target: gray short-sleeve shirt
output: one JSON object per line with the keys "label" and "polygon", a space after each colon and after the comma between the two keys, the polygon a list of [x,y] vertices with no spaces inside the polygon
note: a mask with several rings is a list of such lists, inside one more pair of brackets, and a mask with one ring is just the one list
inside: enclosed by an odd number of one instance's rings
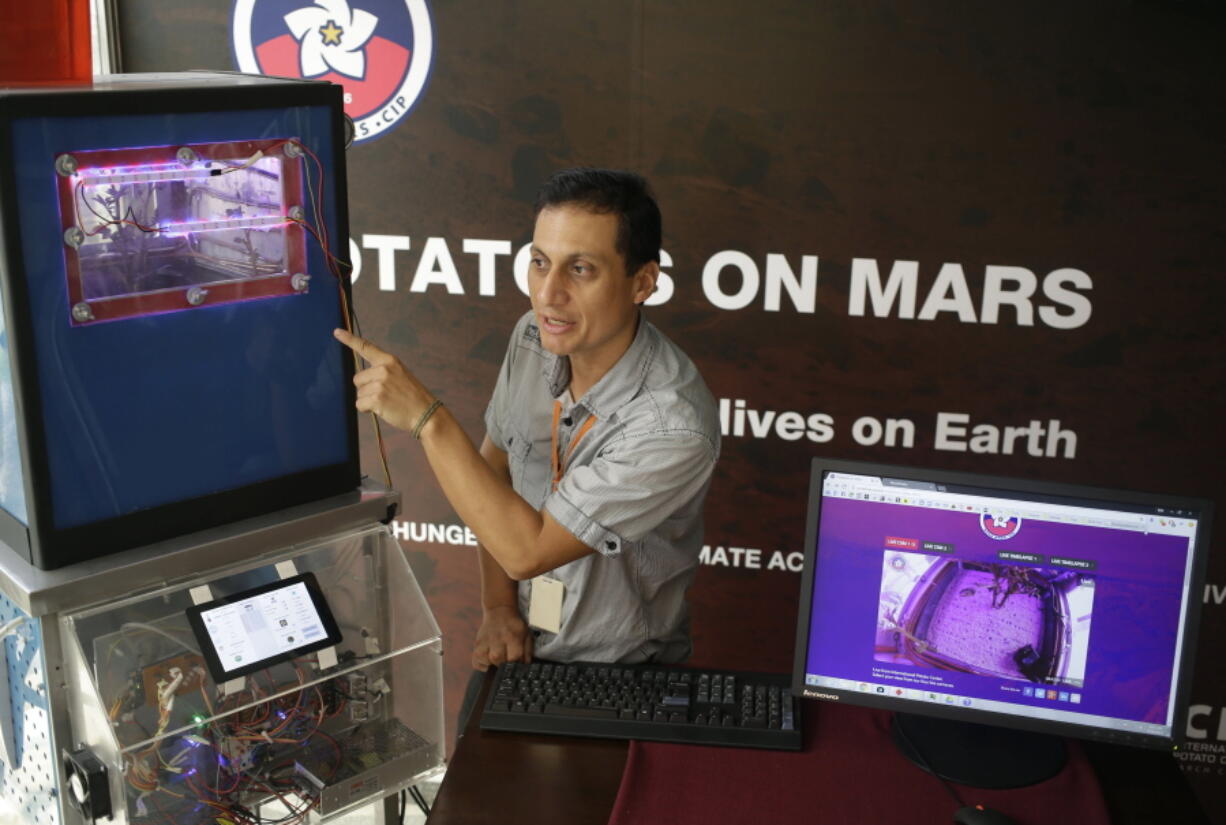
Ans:
{"label": "gray short-sleeve shirt", "polygon": [[[532,311],[517,322],[485,418],[490,442],[507,453],[514,490],[535,509],[547,511],[581,541],[597,551],[548,573],[565,585],[560,634],[539,633],[534,653],[544,659],[632,662],[647,661],[677,662],[687,657],[691,648],[685,595],[697,567],[703,536],[702,507],[721,444],[716,403],[691,360],[641,314],[636,335],[625,355],[584,396],[570,403],[570,360],[544,350]],[[552,490],[551,449],[555,399],[564,404],[558,427],[559,454],[569,456],[558,489]],[[531,582],[519,583],[520,610],[526,617]]]}

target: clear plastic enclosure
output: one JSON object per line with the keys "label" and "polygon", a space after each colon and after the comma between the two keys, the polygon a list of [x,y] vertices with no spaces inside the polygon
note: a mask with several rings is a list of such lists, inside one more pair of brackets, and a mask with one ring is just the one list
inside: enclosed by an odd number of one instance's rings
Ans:
{"label": "clear plastic enclosure", "polygon": [[303,223],[307,213],[304,197],[304,149],[295,140],[273,140],[68,153],[57,158],[61,218],[64,228],[72,323],[76,325],[246,299],[295,294],[306,290]]}
{"label": "clear plastic enclosure", "polygon": [[0,291],[0,506],[23,524],[28,523],[24,484],[24,469],[21,458],[17,429],[17,418],[13,385],[12,360],[8,342],[8,333],[4,315],[4,296]]}
{"label": "clear plastic enclosure", "polygon": [[[136,823],[243,821],[258,806],[276,802],[292,817],[314,812],[323,818],[376,799],[438,771],[443,762],[441,641],[437,627],[398,544],[381,524],[288,554],[271,562],[63,617],[75,739],[88,744],[108,767],[113,804],[121,821]],[[314,572],[344,638],[338,646],[277,664],[240,679],[218,685],[210,677],[184,611],[197,599],[234,595],[296,572]]]}

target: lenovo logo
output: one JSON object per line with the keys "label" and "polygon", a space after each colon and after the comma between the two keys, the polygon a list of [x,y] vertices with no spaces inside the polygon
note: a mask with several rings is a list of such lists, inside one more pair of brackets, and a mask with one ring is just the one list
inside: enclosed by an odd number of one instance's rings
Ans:
{"label": "lenovo logo", "polygon": [[812,698],[824,699],[829,700],[838,701],[842,698],[840,696],[826,693],[816,692],[808,692],[806,695]]}

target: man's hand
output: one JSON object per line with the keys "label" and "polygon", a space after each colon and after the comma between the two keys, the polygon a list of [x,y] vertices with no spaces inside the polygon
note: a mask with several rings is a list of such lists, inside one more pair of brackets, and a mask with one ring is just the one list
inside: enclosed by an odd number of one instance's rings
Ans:
{"label": "man's hand", "polygon": [[509,662],[531,662],[533,647],[533,634],[521,617],[516,607],[502,606],[484,610],[482,623],[477,634],[472,656],[473,669],[485,671],[492,665],[497,666]]}
{"label": "man's hand", "polygon": [[356,408],[363,412],[373,412],[393,426],[410,432],[421,416],[434,401],[433,396],[405,367],[397,358],[364,339],[341,329],[336,329],[333,336],[368,362],[371,366],[357,373],[353,379],[357,390]]}

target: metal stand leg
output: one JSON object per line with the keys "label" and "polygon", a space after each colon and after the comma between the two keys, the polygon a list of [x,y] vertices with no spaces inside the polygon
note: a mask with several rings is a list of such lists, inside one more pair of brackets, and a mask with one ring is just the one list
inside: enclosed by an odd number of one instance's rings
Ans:
{"label": "metal stand leg", "polygon": [[376,825],[397,825],[399,820],[398,813],[398,805],[399,793],[386,796],[383,798],[382,803],[376,803]]}

